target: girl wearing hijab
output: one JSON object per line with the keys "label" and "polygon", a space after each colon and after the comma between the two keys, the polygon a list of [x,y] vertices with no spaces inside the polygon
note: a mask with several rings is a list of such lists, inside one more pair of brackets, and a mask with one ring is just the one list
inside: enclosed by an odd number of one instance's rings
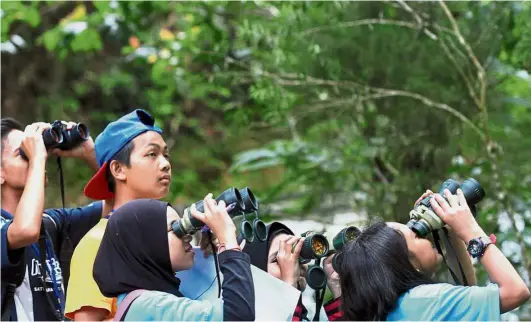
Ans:
{"label": "girl wearing hijab", "polygon": [[[210,193],[204,200],[205,212],[201,213],[192,207],[192,215],[210,227],[219,240],[218,253],[219,266],[224,278],[222,286],[223,298],[216,301],[201,301],[184,298],[179,291],[180,280],[175,277],[175,271],[190,269],[194,263],[194,253],[190,244],[191,236],[180,239],[173,232],[171,223],[180,219],[177,213],[168,203],[151,199],[141,199],[129,202],[116,210],[107,225],[94,265],[94,278],[103,294],[108,297],[118,297],[118,311],[126,309],[123,320],[128,321],[157,320],[191,321],[247,321],[255,319],[255,298],[249,256],[241,251],[236,239],[236,229],[222,200],[217,204]],[[136,290],[145,290],[126,308],[119,308],[127,294]]]}
{"label": "girl wearing hijab", "polygon": [[[302,291],[306,288],[306,279],[307,265],[299,263],[299,257],[302,247],[304,238],[298,237],[286,226],[279,222],[274,222],[266,226],[268,234],[267,240],[263,242],[257,241],[245,245],[243,252],[249,254],[252,264],[258,268]],[[324,269],[327,276],[327,283],[330,290],[332,291],[334,298],[323,306],[330,321],[340,320],[343,315],[340,305],[340,300],[341,290],[338,275],[333,269],[331,262],[333,256],[329,256],[324,262]],[[298,321],[309,320],[307,316],[307,311],[302,302],[302,294],[293,315],[292,321]],[[292,247],[296,244],[295,248]]]}

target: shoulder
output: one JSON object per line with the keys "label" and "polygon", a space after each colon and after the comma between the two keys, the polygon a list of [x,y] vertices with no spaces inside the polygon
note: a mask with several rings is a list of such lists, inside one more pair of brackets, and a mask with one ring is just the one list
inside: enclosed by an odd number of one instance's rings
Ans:
{"label": "shoulder", "polygon": [[221,300],[211,301],[203,301],[193,300],[183,297],[178,297],[172,294],[156,291],[145,291],[132,304],[127,314],[127,320],[218,320],[223,320],[222,305]]}
{"label": "shoulder", "polygon": [[101,219],[98,224],[91,229],[81,240],[74,250],[74,254],[72,260],[72,266],[77,261],[81,260],[85,261],[89,258],[91,258],[92,262],[94,261],[103,237],[107,223],[107,219]]}
{"label": "shoulder", "polygon": [[464,286],[457,286],[446,283],[438,283],[434,284],[429,284],[418,286],[408,291],[404,296],[412,299],[417,298],[421,298],[426,299],[433,298],[437,299],[442,295],[448,293],[456,292],[462,289]]}
{"label": "shoulder", "polygon": [[89,247],[95,246],[99,247],[99,245],[104,235],[108,220],[106,219],[101,219],[94,227],[90,229],[87,233],[81,240],[79,244],[79,246]]}

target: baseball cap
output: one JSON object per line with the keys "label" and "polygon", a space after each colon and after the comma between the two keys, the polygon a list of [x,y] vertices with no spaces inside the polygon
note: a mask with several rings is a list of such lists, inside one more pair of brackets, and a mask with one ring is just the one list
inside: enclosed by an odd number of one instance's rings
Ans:
{"label": "baseball cap", "polygon": [[154,125],[155,120],[149,113],[142,109],[137,109],[132,112],[109,124],[107,126],[102,133],[98,135],[95,141],[95,151],[98,164],[100,168],[84,188],[85,195],[91,199],[100,200],[110,199],[114,198],[114,194],[109,190],[106,172],[108,163],[122,148],[139,135],[148,131],[154,131],[162,135],[162,130],[158,127]]}

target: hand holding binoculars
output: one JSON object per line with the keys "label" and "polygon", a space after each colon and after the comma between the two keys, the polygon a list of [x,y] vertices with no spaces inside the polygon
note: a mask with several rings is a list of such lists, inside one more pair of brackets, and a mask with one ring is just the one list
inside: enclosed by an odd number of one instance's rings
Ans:
{"label": "hand holding binoculars", "polygon": [[[55,148],[63,150],[70,150],[87,140],[90,135],[88,127],[82,123],[78,123],[68,130],[67,125],[58,120],[55,120],[51,125],[51,128],[45,130],[42,134],[44,144],[47,150]],[[24,152],[20,149],[20,155],[27,160],[27,157]]]}
{"label": "hand holding binoculars", "polygon": [[[257,211],[258,209],[258,203],[254,195],[250,189],[246,187],[241,190],[234,188],[230,188],[226,190],[214,200],[218,202],[222,200],[226,203],[228,213],[232,218],[243,215],[244,217],[241,228],[241,232],[244,238],[249,242],[253,242],[255,237],[261,241],[265,241],[267,237],[267,230],[265,225],[258,217]],[[183,217],[172,224],[172,228],[175,234],[181,238],[187,235],[192,235],[206,225],[191,215],[190,207],[185,208]],[[204,212],[203,200],[193,203],[198,211]],[[250,213],[255,213],[255,218],[252,224],[245,219],[245,215]]]}
{"label": "hand holding binoculars", "polygon": [[[416,205],[410,213],[410,220],[407,225],[417,236],[424,238],[431,232],[443,228],[444,224],[437,214],[433,210],[431,203],[432,196],[427,196]],[[481,201],[485,196],[485,192],[479,182],[473,178],[469,178],[461,184],[452,179],[446,180],[441,186],[438,193],[446,199],[443,193],[447,188],[454,196],[459,188],[462,190],[468,205],[475,217],[476,215],[476,209],[475,205]]]}

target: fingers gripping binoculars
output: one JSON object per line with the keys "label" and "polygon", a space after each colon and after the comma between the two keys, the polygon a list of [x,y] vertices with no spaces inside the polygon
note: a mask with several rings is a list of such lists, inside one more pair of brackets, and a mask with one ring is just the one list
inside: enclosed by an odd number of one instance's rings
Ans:
{"label": "fingers gripping binoculars", "polygon": [[[427,196],[418,203],[410,213],[410,220],[406,225],[418,236],[424,238],[431,232],[443,228],[444,224],[434,211],[431,205],[431,200],[432,196]],[[443,191],[447,188],[452,194],[456,194],[457,190],[461,188],[468,205],[475,217],[476,213],[476,209],[475,205],[481,201],[485,196],[485,191],[476,179],[470,178],[460,184],[454,180],[450,179],[446,180],[440,187],[439,194],[445,198]]]}
{"label": "fingers gripping binoculars", "polygon": [[[226,203],[228,213],[232,218],[254,212],[258,211],[258,204],[254,195],[250,189],[246,187],[240,191],[235,188],[230,188],[214,199],[218,202],[222,200]],[[203,228],[205,224],[191,215],[191,206],[185,209],[183,217],[172,224],[172,228],[175,234],[180,238],[186,235],[191,235]],[[252,224],[244,220],[242,223],[242,233],[247,240],[251,243],[255,236],[259,239],[264,240],[267,238],[267,231],[264,223],[256,217]],[[193,203],[198,211],[204,212],[204,200]]]}
{"label": "fingers gripping binoculars", "polygon": [[[70,129],[67,129],[67,125],[58,120],[57,120],[52,123],[51,128],[45,130],[42,134],[43,139],[46,149],[58,148],[62,150],[70,150],[87,140],[90,135],[88,127],[82,123],[78,123]],[[23,158],[27,159],[27,157],[21,149],[20,154]]]}

